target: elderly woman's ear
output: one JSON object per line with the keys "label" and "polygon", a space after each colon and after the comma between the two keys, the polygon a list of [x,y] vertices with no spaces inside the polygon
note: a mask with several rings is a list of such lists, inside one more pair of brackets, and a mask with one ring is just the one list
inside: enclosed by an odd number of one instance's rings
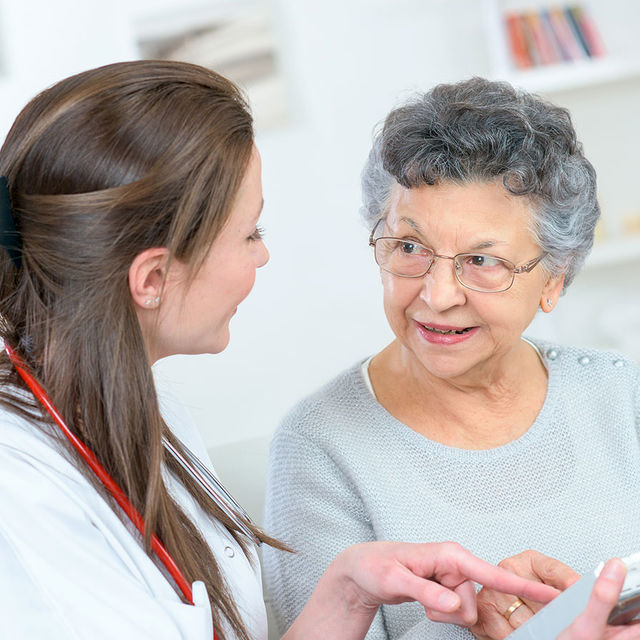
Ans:
{"label": "elderly woman's ear", "polygon": [[563,290],[565,276],[564,273],[558,276],[549,278],[541,293],[540,308],[546,313],[551,312],[555,306]]}

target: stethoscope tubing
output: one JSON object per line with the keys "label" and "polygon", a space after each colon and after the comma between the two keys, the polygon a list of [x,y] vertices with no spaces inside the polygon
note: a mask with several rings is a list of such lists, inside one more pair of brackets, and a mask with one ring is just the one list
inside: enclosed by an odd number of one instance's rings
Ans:
{"label": "stethoscope tubing", "polygon": [[261,546],[261,540],[247,525],[243,518],[248,522],[252,522],[247,513],[228,492],[225,488],[201,461],[188,448],[184,449],[186,458],[163,436],[163,445],[185,471],[222,510],[243,534],[254,541],[257,546]]}
{"label": "stethoscope tubing", "polygon": [[[145,523],[142,517],[116,482],[104,468],[93,453],[69,428],[55,406],[41,386],[28,370],[22,359],[11,346],[5,342],[5,351],[19,374],[34,395],[42,404],[63,433],[100,480],[143,537],[145,530]],[[191,586],[187,581],[172,557],[156,535],[151,534],[151,545],[152,549],[172,577],[188,603],[194,604]]]}

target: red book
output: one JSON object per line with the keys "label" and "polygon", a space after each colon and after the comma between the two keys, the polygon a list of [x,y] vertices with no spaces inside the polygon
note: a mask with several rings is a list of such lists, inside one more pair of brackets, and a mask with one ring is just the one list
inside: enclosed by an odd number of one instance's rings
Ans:
{"label": "red book", "polygon": [[529,53],[521,19],[520,16],[514,13],[507,13],[505,17],[510,50],[515,67],[519,69],[525,69],[533,66],[533,61]]}

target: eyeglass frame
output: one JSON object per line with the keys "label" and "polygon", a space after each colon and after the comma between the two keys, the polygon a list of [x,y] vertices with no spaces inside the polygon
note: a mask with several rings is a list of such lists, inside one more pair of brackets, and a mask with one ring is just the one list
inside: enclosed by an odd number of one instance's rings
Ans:
{"label": "eyeglass frame", "polygon": [[[534,269],[549,252],[543,252],[537,257],[519,266],[507,259],[502,257],[490,254],[462,252],[453,256],[448,256],[435,253],[434,250],[420,242],[414,241],[414,243],[423,247],[433,254],[433,258],[427,269],[421,274],[412,275],[398,274],[380,265],[377,259],[376,252],[376,243],[380,240],[389,240],[406,241],[406,239],[392,236],[381,236],[374,240],[374,234],[380,223],[387,218],[379,218],[372,230],[369,237],[369,246],[374,247],[374,259],[380,268],[389,273],[398,277],[409,278],[423,278],[429,273],[439,258],[448,259],[453,260],[453,269],[455,277],[461,286],[473,291],[484,293],[498,293],[506,291],[510,289],[515,281],[515,276],[522,273],[528,273]],[[498,259],[510,266],[512,276],[510,284],[503,289],[493,290],[477,289],[461,281],[458,272],[458,262],[455,260],[461,256],[480,256],[491,258]]]}

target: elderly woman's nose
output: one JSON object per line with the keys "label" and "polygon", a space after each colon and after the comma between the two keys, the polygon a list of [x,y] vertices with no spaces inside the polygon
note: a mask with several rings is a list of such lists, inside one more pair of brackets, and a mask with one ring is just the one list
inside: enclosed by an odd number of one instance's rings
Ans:
{"label": "elderly woman's nose", "polygon": [[453,270],[453,266],[450,260],[436,259],[427,274],[424,276],[420,296],[431,309],[437,312],[441,312],[453,306],[458,306],[464,304],[466,300],[464,289],[456,278]]}

